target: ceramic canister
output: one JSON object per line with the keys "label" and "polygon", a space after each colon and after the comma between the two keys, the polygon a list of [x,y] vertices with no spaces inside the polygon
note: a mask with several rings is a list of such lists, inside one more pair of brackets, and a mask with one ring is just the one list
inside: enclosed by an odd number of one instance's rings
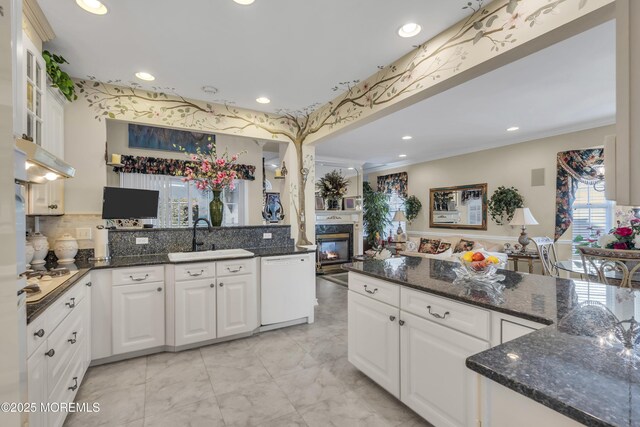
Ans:
{"label": "ceramic canister", "polygon": [[34,255],[30,265],[41,265],[45,264],[45,259],[48,253],[49,248],[49,244],[46,236],[38,232],[30,234],[28,241],[33,245],[34,251]]}
{"label": "ceramic canister", "polygon": [[78,252],[78,244],[75,238],[69,234],[65,233],[57,239],[54,245],[54,252],[57,258],[59,264],[71,263],[75,262],[75,257]]}
{"label": "ceramic canister", "polygon": [[28,267],[31,263],[34,257],[35,250],[33,244],[29,241],[27,241],[25,247],[25,263]]}

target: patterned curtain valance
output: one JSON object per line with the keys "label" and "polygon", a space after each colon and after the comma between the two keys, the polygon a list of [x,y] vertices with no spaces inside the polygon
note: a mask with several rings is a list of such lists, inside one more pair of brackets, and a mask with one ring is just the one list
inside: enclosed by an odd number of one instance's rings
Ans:
{"label": "patterned curtain valance", "polygon": [[[192,161],[182,160],[122,155],[121,160],[123,166],[115,166],[112,171],[116,172],[150,174],[167,175],[176,176],[183,172]],[[251,181],[255,180],[255,166],[251,165],[239,164],[233,166],[238,175],[238,179],[247,180]]]}
{"label": "patterned curtain valance", "polygon": [[395,191],[403,197],[406,198],[408,194],[408,176],[407,172],[400,172],[402,173],[391,174],[377,177],[377,191],[382,192],[386,194],[390,194]]}
{"label": "patterned curtain valance", "polygon": [[554,239],[557,241],[566,231],[572,223],[573,217],[573,211],[572,206],[575,200],[575,196],[579,182],[591,185],[598,181],[598,172],[595,167],[604,164],[604,148],[595,149],[575,150],[557,153],[557,162],[556,199],[556,219]]}

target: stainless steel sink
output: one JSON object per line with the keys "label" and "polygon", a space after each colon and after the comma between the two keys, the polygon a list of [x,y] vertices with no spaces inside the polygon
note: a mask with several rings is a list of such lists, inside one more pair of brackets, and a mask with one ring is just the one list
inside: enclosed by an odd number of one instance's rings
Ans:
{"label": "stainless steel sink", "polygon": [[224,250],[217,250],[193,252],[187,252],[169,253],[168,257],[171,262],[194,261],[213,260],[233,258],[252,257],[255,255],[251,252],[243,249],[226,249]]}

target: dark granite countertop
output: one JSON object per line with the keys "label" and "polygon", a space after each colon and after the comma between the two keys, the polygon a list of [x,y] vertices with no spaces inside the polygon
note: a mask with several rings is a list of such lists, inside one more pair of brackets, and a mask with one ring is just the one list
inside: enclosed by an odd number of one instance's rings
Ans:
{"label": "dark granite countertop", "polygon": [[476,372],[581,423],[590,426],[640,426],[640,351],[626,350],[620,342],[606,340],[611,333],[613,314],[622,320],[640,316],[640,291],[624,289],[596,283],[503,271],[505,287],[500,298],[477,291],[456,282],[451,262],[421,258],[402,257],[383,261],[370,260],[346,265],[345,269],[482,307],[550,325],[535,332],[469,357],[466,362],[467,367]]}
{"label": "dark granite countertop", "polygon": [[[27,323],[29,323],[39,316],[45,309],[55,301],[90,271],[94,269],[121,268],[150,265],[191,263],[198,262],[209,262],[206,260],[195,261],[191,260],[176,262],[171,262],[166,254],[154,254],[152,255],[141,255],[114,257],[107,261],[102,262],[83,260],[77,260],[75,264],[60,265],[60,267],[66,267],[80,272],[73,276],[44,298],[36,303],[31,303],[27,304]],[[291,246],[287,247],[255,248],[246,248],[246,250],[253,253],[253,257],[280,256],[291,255],[314,252],[315,250]],[[46,265],[46,268],[55,268],[59,266],[54,262]],[[226,258],[223,260],[229,260],[249,257],[239,257],[237,258]]]}

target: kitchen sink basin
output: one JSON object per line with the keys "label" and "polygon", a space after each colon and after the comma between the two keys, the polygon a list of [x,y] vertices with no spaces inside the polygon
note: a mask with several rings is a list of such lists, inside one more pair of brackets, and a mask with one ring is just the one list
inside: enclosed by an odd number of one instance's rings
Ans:
{"label": "kitchen sink basin", "polygon": [[195,261],[208,260],[213,260],[233,258],[252,257],[255,255],[251,252],[243,249],[225,249],[223,250],[216,250],[193,252],[187,252],[169,253],[168,257],[171,262]]}

